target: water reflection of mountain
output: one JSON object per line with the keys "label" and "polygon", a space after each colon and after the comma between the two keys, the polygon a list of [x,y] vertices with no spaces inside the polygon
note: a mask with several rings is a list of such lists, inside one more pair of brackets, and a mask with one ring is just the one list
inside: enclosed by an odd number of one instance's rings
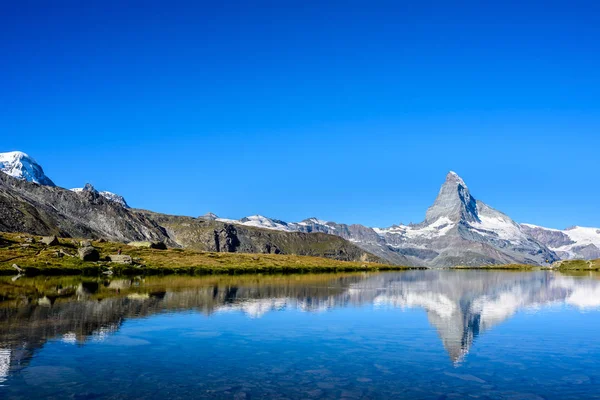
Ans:
{"label": "water reflection of mountain", "polygon": [[[443,271],[409,271],[400,273],[270,277],[193,278],[133,280],[116,280],[100,285],[93,282],[60,284],[60,297],[37,297],[30,291],[0,304],[0,382],[6,377],[10,370],[26,365],[32,353],[43,346],[46,341],[53,338],[82,343],[88,340],[99,340],[118,329],[125,319],[147,316],[165,311],[194,310],[208,315],[217,312],[240,311],[253,318],[258,318],[271,311],[290,309],[317,312],[333,308],[372,304],[376,307],[407,308],[417,307],[426,310],[430,322],[436,329],[451,359],[456,362],[462,359],[478,335],[510,317],[519,309],[537,307],[552,303],[565,303],[580,307],[600,307],[600,280],[569,277],[550,272]],[[21,281],[17,281],[22,289],[28,286]]]}

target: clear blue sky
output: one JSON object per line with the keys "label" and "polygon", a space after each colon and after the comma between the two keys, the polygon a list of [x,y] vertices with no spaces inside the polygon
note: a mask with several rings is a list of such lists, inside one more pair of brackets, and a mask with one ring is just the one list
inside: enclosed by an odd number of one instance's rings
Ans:
{"label": "clear blue sky", "polygon": [[123,194],[132,206],[194,216],[210,211],[225,217],[237,218],[257,213],[288,221],[314,216],[335,221],[379,226],[421,221],[449,169],[463,176],[475,196],[518,220],[559,228],[571,225],[600,226],[600,6],[595,2],[456,2],[348,1],[331,2],[281,1],[264,2],[26,1],[4,2],[0,7],[0,151],[22,150],[36,158],[59,186],[76,187],[90,182],[98,188]]}

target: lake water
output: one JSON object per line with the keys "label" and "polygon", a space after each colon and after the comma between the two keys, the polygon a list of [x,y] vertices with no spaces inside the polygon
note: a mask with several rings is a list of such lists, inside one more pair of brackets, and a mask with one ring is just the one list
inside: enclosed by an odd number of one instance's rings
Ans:
{"label": "lake water", "polygon": [[389,398],[430,399],[567,399],[600,398],[600,275],[571,276],[549,271],[529,272],[425,270],[390,273],[315,275],[182,277],[88,280],[77,278],[0,278],[0,399],[153,399],[222,398],[245,399]]}

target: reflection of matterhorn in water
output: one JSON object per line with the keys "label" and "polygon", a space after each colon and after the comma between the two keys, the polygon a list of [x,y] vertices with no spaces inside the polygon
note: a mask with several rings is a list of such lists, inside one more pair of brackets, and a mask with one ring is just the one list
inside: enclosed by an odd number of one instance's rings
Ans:
{"label": "reflection of matterhorn in water", "polygon": [[237,278],[224,285],[199,281],[195,286],[173,289],[166,286],[158,291],[153,291],[132,280],[112,280],[109,287],[123,289],[136,287],[137,292],[127,296],[108,297],[100,301],[89,298],[90,294],[98,289],[98,285],[78,286],[72,299],[63,298],[60,302],[53,303],[45,298],[29,301],[21,307],[0,307],[0,340],[0,385],[11,370],[25,366],[34,351],[43,347],[47,339],[62,338],[63,343],[80,343],[103,340],[119,330],[123,321],[166,311],[194,310],[208,315],[221,312],[241,312],[252,318],[259,318],[268,313],[291,309],[307,312],[326,312],[332,309],[373,304],[375,308],[417,308],[426,310],[429,321],[436,329],[447,352],[453,362],[460,362],[469,351],[477,336],[508,318],[520,309],[534,309],[550,304],[566,304],[581,308],[600,307],[600,280],[573,278],[549,271],[519,272],[468,270],[417,270],[397,273],[320,276],[318,281],[303,281],[303,276],[288,279],[262,277],[260,281]]}
{"label": "reflection of matterhorn in water", "polygon": [[400,279],[388,282],[385,286],[386,290],[374,299],[374,303],[380,306],[409,307],[421,307],[427,311],[429,321],[437,330],[445,348],[453,362],[460,362],[468,352],[475,338],[480,334],[507,319],[520,309],[531,309],[554,303],[563,303],[582,308],[600,306],[600,285],[597,281],[577,279],[547,272],[509,272],[475,271],[422,271],[401,275]]}

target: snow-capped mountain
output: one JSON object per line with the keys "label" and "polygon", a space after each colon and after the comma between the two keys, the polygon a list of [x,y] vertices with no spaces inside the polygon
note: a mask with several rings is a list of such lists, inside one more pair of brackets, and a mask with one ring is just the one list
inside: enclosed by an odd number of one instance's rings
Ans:
{"label": "snow-capped mountain", "polygon": [[518,224],[509,217],[473,197],[464,181],[455,172],[450,172],[441,188],[433,205],[427,210],[425,219],[422,223],[414,225],[397,225],[387,228],[371,228],[357,224],[349,225],[311,218],[295,223],[290,223],[261,216],[254,216],[236,220],[218,219],[233,223],[286,231],[321,232],[340,236],[354,243],[363,249],[394,263],[409,263],[413,265],[440,267],[459,265],[480,265],[500,263],[522,263],[543,265],[558,260],[557,255],[531,236]]}
{"label": "snow-capped mountain", "polygon": [[106,191],[97,191],[91,184],[87,183],[83,188],[74,188],[69,190],[77,193],[87,191],[96,193],[110,201],[118,204],[125,208],[130,208],[123,196],[118,195],[114,193]]}
{"label": "snow-capped mountain", "polygon": [[13,151],[11,152],[0,153],[0,171],[18,179],[36,183],[42,185],[51,186],[55,186],[51,179],[46,176],[41,166],[30,156],[20,151]]}
{"label": "snow-capped mountain", "polygon": [[521,224],[524,231],[556,253],[561,259],[595,259],[600,258],[600,228],[574,226],[563,230],[546,228],[530,224]]}

